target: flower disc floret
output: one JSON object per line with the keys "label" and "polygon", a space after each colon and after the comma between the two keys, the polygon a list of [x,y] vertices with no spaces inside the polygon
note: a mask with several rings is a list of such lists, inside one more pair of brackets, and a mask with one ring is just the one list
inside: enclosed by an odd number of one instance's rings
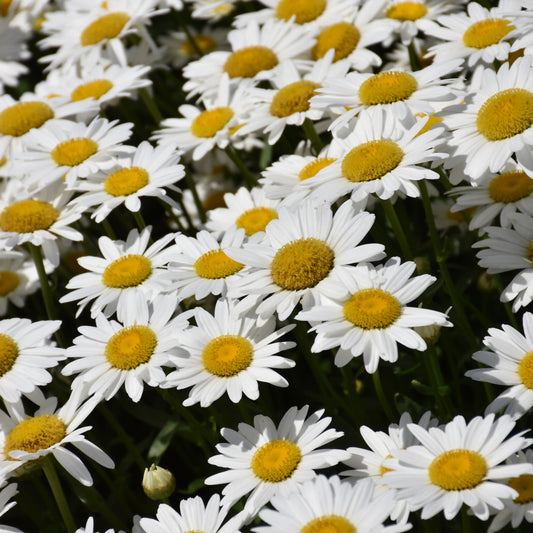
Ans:
{"label": "flower disc floret", "polygon": [[88,98],[93,98],[96,100],[100,98],[112,89],[114,85],[112,82],[106,79],[98,79],[79,85],[71,92],[70,97],[71,101],[75,102],[84,100]]}
{"label": "flower disc floret", "polygon": [[117,197],[130,195],[138,191],[149,183],[149,174],[144,168],[136,167],[125,168],[119,169],[108,175],[104,182],[103,186],[105,191],[112,196]]}
{"label": "flower disc floret", "polygon": [[386,328],[393,324],[400,316],[402,312],[402,307],[397,298],[387,291],[376,288],[368,288],[356,292],[343,304],[343,313],[345,318],[356,326],[365,330]]}
{"label": "flower disc floret", "polygon": [[287,117],[295,113],[308,111],[310,106],[309,101],[315,94],[316,89],[320,88],[320,84],[307,80],[302,80],[290,84],[278,90],[274,96],[270,105],[270,111],[273,116],[280,118]]}
{"label": "flower disc floret", "polygon": [[524,385],[528,388],[533,390],[533,350],[525,354],[521,360],[519,364],[517,369],[518,375]]}
{"label": "flower disc floret", "polygon": [[17,343],[13,339],[13,338],[5,334],[0,333],[0,377],[4,375],[10,371],[18,357],[19,353],[19,349]]}
{"label": "flower disc floret", "polygon": [[486,462],[482,455],[475,451],[464,449],[454,449],[439,454],[431,463],[429,467],[429,477],[432,483],[448,491],[457,491],[471,489],[480,484],[487,473],[488,470]]}
{"label": "flower disc floret", "polygon": [[247,236],[250,236],[260,231],[264,231],[267,225],[273,220],[278,218],[278,215],[275,209],[266,207],[256,207],[248,210],[243,213],[237,218],[236,223],[237,227],[244,229]]}
{"label": "flower disc floret", "polygon": [[249,367],[253,357],[253,347],[250,341],[242,336],[234,335],[222,335],[211,340],[205,347],[202,352],[202,361],[205,368],[209,373],[219,377],[232,377]]}
{"label": "flower disc floret", "polygon": [[61,166],[70,166],[72,167],[80,164],[93,155],[98,151],[98,144],[93,139],[87,138],[75,138],[60,143],[54,147],[50,154],[54,162]]}
{"label": "flower disc floret", "polygon": [[130,16],[124,12],[113,12],[100,17],[88,25],[82,32],[80,36],[80,42],[82,46],[88,46],[95,45],[107,39],[112,39],[118,36],[124,27],[130,20]]}
{"label": "flower disc floret", "polygon": [[193,268],[200,277],[208,279],[221,279],[232,275],[240,271],[244,265],[235,261],[227,256],[221,249],[216,249],[205,253],[198,258],[193,265]]}
{"label": "flower disc floret", "polygon": [[193,135],[200,138],[210,138],[215,136],[217,132],[223,129],[229,121],[233,118],[234,114],[233,110],[229,107],[218,107],[213,109],[201,112],[192,122],[190,129]]}
{"label": "flower disc floret", "polygon": [[191,40],[190,38],[184,41],[181,46],[181,52],[186,55],[193,56],[197,54],[198,48],[201,52],[206,53],[213,51],[217,46],[217,42],[213,38],[206,34],[196,34]]}
{"label": "flower disc floret", "polygon": [[386,16],[389,18],[401,21],[414,21],[421,18],[427,14],[427,7],[423,3],[419,2],[406,1],[397,3],[389,7],[386,12]]}
{"label": "flower disc floret", "polygon": [[327,167],[337,160],[336,158],[326,157],[320,157],[322,158],[317,158],[309,163],[304,167],[301,170],[298,175],[299,180],[303,181],[310,178],[315,176],[322,169]]}
{"label": "flower disc floret", "polygon": [[504,173],[492,179],[488,187],[489,196],[496,202],[503,203],[513,203],[529,196],[533,193],[533,180],[525,172],[518,170],[512,170]]}
{"label": "flower disc floret", "polygon": [[354,183],[371,181],[381,178],[398,166],[404,157],[403,151],[394,141],[382,139],[367,142],[355,147],[348,152],[344,158],[341,165],[341,172],[346,179]]}
{"label": "flower disc floret", "polygon": [[304,24],[312,21],[319,17],[323,13],[327,5],[327,0],[280,0],[276,7],[276,18],[289,21],[294,15],[296,24]]}
{"label": "flower disc floret", "polygon": [[132,370],[149,361],[157,345],[157,336],[151,328],[143,325],[137,325],[124,328],[112,336],[107,343],[105,350],[105,356],[109,363],[115,368],[121,370]]}
{"label": "flower disc floret", "polygon": [[124,289],[137,286],[144,282],[152,274],[152,267],[151,262],[146,256],[135,254],[128,254],[110,263],[105,269],[102,275],[102,281],[104,285],[110,288],[117,288]]}
{"label": "flower disc floret", "polygon": [[25,134],[32,129],[41,127],[46,122],[54,117],[54,113],[50,106],[43,102],[33,101],[20,102],[9,107],[0,112],[0,134],[7,135],[15,137],[19,137]]}
{"label": "flower disc floret", "polygon": [[312,50],[312,56],[315,61],[325,56],[328,51],[333,48],[335,50],[333,60],[335,62],[348,57],[355,49],[360,39],[360,32],[354,25],[346,21],[342,21],[329,26],[323,29],[317,37],[317,41]]}
{"label": "flower disc floret", "polygon": [[395,102],[407,100],[417,89],[418,83],[415,77],[410,73],[398,71],[387,71],[373,75],[362,83],[359,88],[358,93],[359,98],[362,104],[367,106],[382,104],[390,104]]}
{"label": "flower disc floret", "polygon": [[327,515],[315,518],[308,522],[301,528],[299,533],[356,533],[356,529],[354,526],[345,516],[333,515]]}
{"label": "flower disc floret", "polygon": [[478,130],[488,141],[497,141],[513,137],[522,133],[533,125],[533,93],[525,89],[519,88],[513,88],[498,92],[485,101],[479,110],[477,115],[476,124]]}
{"label": "flower disc floret", "polygon": [[251,46],[242,48],[232,53],[227,59],[223,69],[232,79],[240,77],[245,78],[252,78],[260,72],[265,70],[269,70],[275,67],[278,63],[278,59],[275,53],[267,47],[263,46]]}
{"label": "flower disc floret", "polygon": [[6,232],[27,233],[49,229],[59,216],[59,212],[54,206],[47,202],[39,200],[28,199],[16,202],[4,208],[0,215],[0,229]]}
{"label": "flower disc floret", "polygon": [[0,297],[5,297],[16,289],[20,283],[20,279],[18,275],[13,272],[9,271],[0,271]]}
{"label": "flower disc floret", "polygon": [[516,504],[527,504],[533,502],[533,475],[529,474],[524,474],[520,476],[512,479],[508,483],[509,486],[518,492],[518,496],[512,501]]}
{"label": "flower disc floret", "polygon": [[511,31],[516,28],[506,19],[496,18],[489,19],[478,21],[467,28],[463,35],[463,44],[466,46],[471,48],[482,49],[498,43],[502,39]]}
{"label": "flower disc floret", "polygon": [[301,461],[302,455],[299,446],[291,441],[284,439],[278,439],[269,442],[260,447],[254,454],[251,461],[251,468],[254,474],[263,481],[274,483],[281,482],[291,477]]}
{"label": "flower disc floret", "polygon": [[313,238],[303,238],[286,244],[279,249],[273,259],[270,266],[272,279],[280,287],[287,290],[300,290],[314,287],[327,276],[334,266],[334,253],[327,244],[320,240]]}

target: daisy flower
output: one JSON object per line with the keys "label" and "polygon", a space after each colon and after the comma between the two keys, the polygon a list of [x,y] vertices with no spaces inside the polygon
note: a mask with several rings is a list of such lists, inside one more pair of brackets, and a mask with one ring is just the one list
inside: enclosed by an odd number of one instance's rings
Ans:
{"label": "daisy flower", "polygon": [[6,91],[4,85],[15,87],[18,85],[18,78],[28,72],[28,67],[19,61],[27,59],[31,56],[26,45],[27,34],[18,28],[12,26],[6,18],[0,17],[0,48],[2,51],[2,57],[0,60],[0,90],[2,94]]}
{"label": "daisy flower", "polygon": [[509,457],[530,445],[532,440],[523,437],[523,432],[507,438],[515,424],[507,414],[495,420],[493,414],[485,417],[476,417],[467,424],[462,416],[458,416],[441,428],[424,429],[416,424],[408,424],[408,429],[419,440],[420,444],[393,452],[393,457],[384,462],[384,467],[390,469],[383,474],[382,482],[399,490],[398,497],[406,499],[414,509],[422,509],[421,517],[424,521],[442,511],[447,520],[454,519],[464,503],[479,520],[488,520],[489,507],[500,511],[504,506],[503,499],[518,497],[518,491],[500,481],[508,478],[533,473],[533,465],[528,463],[514,464],[500,464]]}
{"label": "daisy flower", "polygon": [[148,141],[142,141],[137,148],[132,148],[132,155],[121,157],[120,161],[115,160],[112,167],[105,172],[99,172],[75,184],[76,191],[84,192],[73,201],[87,208],[97,206],[91,216],[98,223],[105,219],[111,211],[123,204],[129,211],[136,212],[141,209],[141,197],[156,197],[173,206],[175,202],[168,197],[165,188],[173,188],[173,185],[185,176],[184,166],[178,163],[180,156],[171,146],[165,146],[153,147]]}
{"label": "daisy flower", "polygon": [[133,402],[138,402],[142,396],[145,382],[148,386],[157,387],[166,379],[162,366],[168,366],[172,357],[184,353],[178,346],[176,337],[189,323],[182,317],[173,318],[177,299],[172,295],[158,295],[151,304],[138,302],[134,313],[127,314],[123,323],[108,319],[100,312],[96,317],[96,327],[84,326],[79,328],[80,335],[73,340],[74,346],[67,349],[66,356],[73,359],[62,370],[62,374],[68,376],[78,374],[71,385],[72,389],[87,383],[86,394],[108,401],[124,386],[127,394]]}
{"label": "daisy flower", "polygon": [[27,296],[39,290],[40,284],[35,266],[32,260],[28,258],[27,254],[17,251],[2,251],[0,254],[0,316],[4,316],[7,312],[9,302],[19,308],[24,307]]}
{"label": "daisy flower", "polygon": [[182,404],[189,406],[197,403],[206,408],[226,392],[232,402],[237,403],[242,399],[243,394],[252,400],[257,400],[259,393],[258,382],[265,382],[282,387],[288,386],[288,382],[274,369],[292,368],[296,364],[293,360],[277,355],[282,351],[295,347],[296,343],[287,341],[277,342],[279,338],[294,328],[294,323],[275,332],[276,322],[273,316],[260,325],[254,316],[239,315],[231,301],[218,299],[213,316],[200,307],[195,308],[195,316],[198,326],[189,328],[181,333],[179,343],[186,353],[173,359],[172,363],[178,368],[169,374],[163,387],[182,389],[192,387],[188,397]]}
{"label": "daisy flower", "polygon": [[307,417],[308,405],[302,408],[292,407],[285,413],[277,428],[271,418],[261,415],[255,416],[253,426],[240,422],[237,431],[224,427],[220,432],[227,442],[216,446],[220,454],[210,458],[208,462],[227,470],[208,477],[204,482],[208,485],[226,484],[222,491],[223,497],[221,503],[224,507],[230,507],[243,496],[249,494],[243,511],[254,516],[275,495],[286,496],[295,490],[299,484],[313,478],[316,474],[313,470],[333,466],[350,456],[347,451],[336,449],[325,449],[321,447],[344,434],[328,427],[331,421],[330,417],[321,418],[325,410],[319,410]]}
{"label": "daisy flower", "polygon": [[519,164],[531,175],[533,174],[533,158],[532,154],[533,136],[533,75],[531,55],[516,60],[512,65],[505,63],[496,72],[491,68],[483,69],[472,82],[468,95],[465,99],[466,103],[459,108],[457,113],[451,113],[443,119],[452,131],[450,143],[455,149],[454,155],[466,155],[466,165],[463,171],[475,180],[488,170],[492,172],[499,172],[514,153]]}
{"label": "daisy flower", "polygon": [[78,263],[88,272],[72,277],[65,288],[73,290],[59,299],[60,303],[80,300],[76,317],[80,314],[86,305],[93,300],[91,307],[91,317],[95,318],[101,310],[107,317],[116,312],[119,321],[123,323],[130,319],[135,319],[145,301],[153,302],[159,294],[171,291],[169,285],[162,275],[166,270],[166,266],[176,252],[174,246],[166,247],[175,236],[169,233],[149,246],[151,227],[147,227],[139,234],[138,229],[130,230],[126,241],[113,241],[105,236],[99,237],[98,244],[103,257],[85,256],[79,258]]}
{"label": "daisy flower", "polygon": [[413,327],[431,325],[451,326],[445,314],[437,311],[406,305],[420,296],[437,279],[427,274],[410,279],[416,268],[416,264],[410,261],[402,264],[397,256],[388,260],[386,264],[375,267],[371,265],[360,265],[345,275],[343,281],[349,293],[348,297],[317,306],[299,313],[295,318],[317,324],[312,328],[317,334],[311,350],[316,353],[339,346],[335,358],[335,364],[340,367],[344,366],[353,358],[362,355],[366,371],[371,374],[376,371],[380,360],[395,362],[398,358],[398,343],[412,349],[424,351],[427,347],[425,342]]}
{"label": "daisy flower", "polygon": [[253,528],[254,533],[291,533],[297,531],[304,533],[315,531],[355,532],[360,533],[392,533],[409,530],[412,524],[394,525],[384,525],[395,503],[392,493],[384,493],[376,497],[371,480],[361,480],[354,484],[341,481],[336,475],[328,479],[321,474],[313,479],[302,483],[295,492],[288,495],[277,495],[270,500],[274,509],[264,508],[258,516],[268,525]]}
{"label": "daisy flower", "polygon": [[[3,479],[7,475],[16,475],[23,472],[33,462],[51,454],[62,467],[73,477],[85,486],[91,486],[93,482],[90,472],[77,455],[66,446],[72,446],[79,452],[83,453],[102,466],[114,469],[114,462],[106,453],[87,439],[84,435],[92,426],[79,427],[92,412],[97,404],[93,401],[82,401],[84,394],[81,387],[73,391],[66,403],[61,407],[57,407],[58,400],[54,397],[46,399],[42,396],[38,401],[38,407],[33,416],[28,416],[21,402],[6,405],[8,413],[0,411],[0,475]],[[32,398],[36,403],[38,398]]]}
{"label": "daisy flower", "polygon": [[188,2],[192,2],[192,12],[191,14],[193,18],[205,19],[212,22],[216,22],[232,13],[238,0],[185,0]]}
{"label": "daisy flower", "polygon": [[280,320],[285,320],[300,302],[305,309],[322,301],[323,297],[342,297],[346,292],[344,280],[353,263],[382,258],[383,246],[377,243],[359,244],[369,231],[374,221],[374,215],[366,212],[356,213],[351,201],[344,202],[334,214],[328,205],[318,205],[305,201],[298,209],[278,208],[278,217],[266,226],[264,239],[249,239],[241,249],[233,248],[226,252],[232,259],[253,267],[251,272],[237,280],[235,289],[229,293],[230,297],[248,295],[247,300],[253,303],[262,300],[254,311],[265,318],[277,311]]}
{"label": "daisy flower", "polygon": [[163,35],[159,38],[160,44],[164,47],[166,60],[175,68],[181,68],[190,61],[198,57],[198,49],[203,55],[214,51],[220,47],[223,47],[226,42],[227,31],[222,28],[214,28],[210,27],[208,32],[203,32],[197,33],[193,36],[189,36],[184,32],[178,31]]}
{"label": "daisy flower", "polygon": [[487,331],[489,335],[484,338],[483,343],[488,349],[473,353],[473,359],[488,366],[467,371],[465,375],[477,381],[487,382],[509,387],[487,406],[486,413],[496,413],[505,407],[505,414],[509,415],[516,420],[528,412],[533,405],[533,315],[527,311],[522,318],[523,334],[508,325],[502,325],[502,329],[492,328]]}

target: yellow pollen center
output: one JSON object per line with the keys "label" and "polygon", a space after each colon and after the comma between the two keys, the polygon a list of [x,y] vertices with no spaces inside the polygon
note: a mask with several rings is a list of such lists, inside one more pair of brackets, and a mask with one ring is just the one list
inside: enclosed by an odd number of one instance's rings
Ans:
{"label": "yellow pollen center", "polygon": [[[207,53],[212,51],[216,48],[217,44],[215,40],[208,35],[204,34],[198,34],[193,37],[195,45],[198,49],[204,53]],[[187,39],[182,43],[181,48],[182,53],[188,56],[192,56],[197,54],[196,49],[191,40]]]}
{"label": "yellow pollen center", "polygon": [[224,66],[224,71],[232,78],[242,77],[245,78],[252,78],[261,71],[270,70],[278,64],[278,58],[272,50],[264,46],[250,46],[238,50],[234,52],[228,57]]}
{"label": "yellow pollen center", "polygon": [[138,191],[149,183],[149,174],[145,169],[138,167],[129,167],[116,170],[105,179],[103,186],[105,191],[112,196],[117,197],[130,195]]}
{"label": "yellow pollen center", "polygon": [[146,326],[142,325],[136,325],[121,329],[111,337],[107,343],[105,350],[105,356],[111,366],[120,370],[132,370],[149,361],[154,351],[157,344],[157,337],[153,330]]}
{"label": "yellow pollen center", "polygon": [[86,46],[95,45],[107,39],[112,39],[118,36],[129,21],[131,16],[124,12],[113,12],[100,17],[88,25],[83,31],[80,36],[80,42],[82,46]]}
{"label": "yellow pollen center", "polygon": [[277,285],[286,290],[300,290],[314,287],[327,276],[334,266],[334,253],[327,244],[320,240],[313,238],[304,238],[287,243],[278,250],[273,259],[270,266],[272,279]]}
{"label": "yellow pollen center", "polygon": [[527,504],[533,502],[533,475],[529,474],[524,474],[520,476],[512,479],[508,482],[509,486],[518,492],[518,496],[512,501],[516,504]]}
{"label": "yellow pollen center", "polygon": [[475,487],[481,483],[487,472],[487,465],[485,460],[479,452],[463,449],[454,449],[440,454],[432,461],[429,467],[429,477],[431,482],[447,491],[471,489]]}
{"label": "yellow pollen center", "polygon": [[356,527],[344,516],[334,515],[323,515],[325,516],[318,517],[306,523],[301,529],[299,533],[357,533]]}
{"label": "yellow pollen center", "polygon": [[343,314],[346,319],[357,327],[367,330],[374,329],[383,329],[388,327],[394,323],[400,316],[402,312],[402,306],[398,299],[387,291],[376,288],[369,288],[360,290],[353,294],[343,305]]}
{"label": "yellow pollen center", "polygon": [[0,377],[4,375],[11,370],[19,354],[19,349],[17,343],[13,339],[13,338],[5,334],[0,333]]}
{"label": "yellow pollen center", "polygon": [[427,8],[423,3],[407,1],[397,3],[391,6],[387,9],[386,16],[393,19],[403,21],[414,21],[421,18],[427,14]]}
{"label": "yellow pollen center", "polygon": [[518,375],[524,385],[529,389],[533,389],[533,351],[528,351],[521,360],[519,364],[517,369]]}
{"label": "yellow pollen center", "polygon": [[11,5],[13,0],[0,0],[0,16],[5,17],[3,18],[7,17],[9,11],[10,5]]}
{"label": "yellow pollen center", "polygon": [[53,206],[50,203],[38,200],[29,199],[16,202],[4,208],[0,215],[0,229],[6,232],[29,233],[40,230],[46,230],[50,228],[59,216],[59,211]]}
{"label": "yellow pollen center", "polygon": [[218,107],[213,109],[201,112],[197,117],[195,117],[191,124],[190,130],[193,135],[200,138],[210,138],[215,136],[217,132],[224,128],[229,121],[233,118],[234,114],[233,110],[229,107]]}
{"label": "yellow pollen center", "polygon": [[20,283],[20,279],[18,275],[10,271],[0,271],[0,297],[5,297],[16,289]]}
{"label": "yellow pollen center", "polygon": [[31,101],[26,102],[20,102],[9,107],[0,112],[0,134],[16,137],[20,137],[32,129],[41,127],[45,122],[54,117],[52,109],[45,102]]}
{"label": "yellow pollen center", "polygon": [[253,472],[257,477],[266,482],[276,483],[289,479],[300,463],[302,457],[300,449],[294,442],[283,439],[278,439],[269,442],[260,447],[254,454],[251,461],[251,467]]}
{"label": "yellow pollen center", "polygon": [[489,195],[494,202],[509,203],[516,202],[533,194],[533,180],[524,171],[509,171],[498,176],[492,179],[488,188]]}
{"label": "yellow pollen center", "polygon": [[276,7],[276,18],[283,20],[288,20],[294,15],[296,24],[304,24],[312,21],[319,17],[323,13],[326,8],[327,4],[326,0],[280,0]]}
{"label": "yellow pollen center", "polygon": [[240,271],[244,265],[235,261],[227,256],[221,249],[217,249],[205,253],[196,260],[193,266],[194,269],[199,276],[206,279],[220,279],[228,277]]}
{"label": "yellow pollen center", "polygon": [[517,88],[513,88],[498,92],[492,96],[483,104],[478,112],[476,124],[478,130],[488,141],[497,141],[509,138],[522,133],[533,125],[533,93],[525,89]]}
{"label": "yellow pollen center", "polygon": [[202,354],[203,365],[208,372],[219,377],[232,377],[249,367],[253,357],[253,347],[250,341],[243,337],[235,335],[222,335],[211,340],[204,348]]}
{"label": "yellow pollen center", "polygon": [[315,93],[316,89],[321,85],[307,80],[297,81],[282,88],[275,93],[270,106],[270,111],[273,116],[280,118],[286,117],[298,112],[306,112],[309,108],[309,100]]}
{"label": "yellow pollen center", "polygon": [[97,79],[78,86],[70,94],[71,101],[80,101],[91,97],[97,100],[107,93],[111,89],[113,88],[113,83],[106,79]]}
{"label": "yellow pollen center", "polygon": [[264,231],[269,222],[278,218],[276,210],[272,208],[264,207],[257,207],[248,210],[243,213],[237,218],[236,222],[237,228],[243,228],[247,236],[250,236],[260,231]]}
{"label": "yellow pollen center", "polygon": [[208,211],[212,209],[223,207],[227,207],[226,202],[225,204],[224,195],[228,192],[232,191],[223,190],[221,191],[217,191],[206,198],[202,203],[204,211]]}
{"label": "yellow pollen center", "polygon": [[152,266],[150,261],[146,256],[134,254],[129,254],[115,260],[106,267],[102,275],[102,281],[105,286],[112,288],[117,288],[124,289],[142,284],[152,273]]}
{"label": "yellow pollen center", "polygon": [[356,47],[360,39],[360,32],[353,24],[346,22],[339,22],[323,29],[317,37],[317,41],[312,50],[312,56],[315,61],[324,57],[331,48],[335,49],[333,62],[343,59],[349,56]]}
{"label": "yellow pollen center", "polygon": [[4,453],[7,459],[14,460],[8,456],[10,452],[16,450],[22,450],[29,453],[34,453],[40,450],[44,450],[62,441],[66,434],[66,425],[54,415],[46,414],[25,419],[20,422],[10,431],[6,437],[4,447]]}
{"label": "yellow pollen center", "polygon": [[373,75],[361,84],[358,93],[359,98],[362,104],[369,106],[381,104],[389,104],[407,99],[417,90],[418,84],[416,79],[411,73],[396,71],[387,71]]}
{"label": "yellow pollen center", "polygon": [[489,19],[476,22],[466,29],[463,35],[463,41],[464,45],[471,48],[482,49],[497,43],[507,35],[511,31],[515,28],[510,22],[504,19],[496,18],[494,19]]}
{"label": "yellow pollen center", "polygon": [[93,140],[89,138],[75,138],[62,142],[55,146],[50,155],[53,160],[60,166],[68,166],[72,167],[80,164],[93,155],[98,151],[98,144]]}
{"label": "yellow pollen center", "polygon": [[390,140],[374,140],[360,145],[349,151],[344,158],[341,165],[341,171],[344,177],[348,180],[355,183],[364,182],[380,179],[393,170],[399,165],[403,158],[404,154],[401,148],[394,142]]}
{"label": "yellow pollen center", "polygon": [[299,172],[298,176],[300,181],[303,181],[310,178],[315,176],[322,169],[327,167],[337,160],[335,158],[327,157],[317,158],[309,163]]}
{"label": "yellow pollen center", "polygon": [[[419,136],[427,132],[434,126],[442,122],[444,118],[431,114],[428,118],[427,122],[424,125],[419,131],[415,136]],[[428,115],[423,114],[417,114],[414,116],[419,116],[424,117]]]}
{"label": "yellow pollen center", "polygon": [[[393,471],[393,469],[389,468],[386,467],[381,464],[379,470],[379,474],[381,478],[385,473]],[[385,460],[393,457],[391,456],[393,455],[388,454],[385,458]]]}

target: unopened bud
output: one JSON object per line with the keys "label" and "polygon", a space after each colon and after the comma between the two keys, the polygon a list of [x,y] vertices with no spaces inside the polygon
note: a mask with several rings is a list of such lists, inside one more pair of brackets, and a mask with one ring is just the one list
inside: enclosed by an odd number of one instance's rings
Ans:
{"label": "unopened bud", "polygon": [[424,256],[420,256],[413,258],[414,263],[415,261],[416,267],[416,273],[420,275],[429,273],[431,270],[431,266],[430,262],[428,258]]}
{"label": "unopened bud", "polygon": [[485,293],[489,293],[494,291],[497,287],[493,275],[484,272],[478,277],[476,285],[479,291]]}
{"label": "unopened bud", "polygon": [[151,500],[162,500],[167,498],[174,492],[176,483],[174,475],[168,470],[152,464],[149,469],[145,468],[143,476],[142,486],[145,493]]}
{"label": "unopened bud", "polygon": [[419,326],[413,327],[414,331],[419,334],[428,346],[433,345],[438,340],[442,326],[435,324],[431,324],[433,325]]}

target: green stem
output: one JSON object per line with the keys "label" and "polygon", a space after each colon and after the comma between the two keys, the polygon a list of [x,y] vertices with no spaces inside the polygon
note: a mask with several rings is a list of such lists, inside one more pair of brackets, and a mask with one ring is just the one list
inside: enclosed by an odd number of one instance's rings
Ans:
{"label": "green stem", "polygon": [[163,119],[163,115],[161,113],[154,100],[151,96],[146,88],[142,88],[139,92],[142,100],[156,124],[160,124]]}
{"label": "green stem", "polygon": [[405,234],[404,229],[390,200],[382,200],[381,203],[384,209],[386,215],[392,227],[401,249],[404,258],[408,260],[412,260],[413,256],[408,240]]}
{"label": "green stem", "polygon": [[383,389],[379,372],[379,369],[375,369],[377,370],[372,374],[372,378],[374,386],[377,396],[384,411],[387,417],[391,423],[396,421],[396,416],[395,418],[394,412],[385,394]]}
{"label": "green stem", "polygon": [[412,39],[408,46],[408,51],[411,69],[412,71],[416,71],[421,69],[422,67],[420,59],[418,55],[415,50],[413,41]]}
{"label": "green stem", "polygon": [[184,19],[184,17],[179,17],[179,21],[186,35],[189,42],[195,51],[199,56],[203,56],[204,54],[203,52],[198,45],[189,27]]}
{"label": "green stem", "polygon": [[199,196],[195,185],[194,180],[191,175],[187,170],[185,173],[185,180],[193,196],[193,199],[201,222],[205,223],[207,219],[205,211]]}
{"label": "green stem", "polygon": [[454,411],[448,394],[442,396],[439,389],[445,385],[444,379],[442,375],[435,351],[433,347],[428,347],[425,353],[421,354],[423,361],[432,389],[434,390],[438,408],[440,412],[439,420],[444,421],[450,420]]}
{"label": "green stem", "polygon": [[117,240],[117,237],[115,233],[108,220],[107,219],[103,219],[101,223],[103,228],[107,235],[111,240]]}
{"label": "green stem", "polygon": [[140,211],[137,211],[133,212],[135,220],[137,224],[138,228],[141,232],[145,229],[146,229],[146,223]]}
{"label": "green stem", "polygon": [[75,523],[66,499],[54,464],[51,456],[49,455],[42,459],[42,468],[49,484],[58,507],[67,531],[69,533],[74,533],[76,529]]}
{"label": "green stem", "polygon": [[312,121],[308,118],[306,118],[303,123],[303,129],[305,134],[307,138],[311,143],[311,144],[316,156],[322,150],[323,144],[316,130]]}
{"label": "green stem", "polygon": [[174,212],[171,205],[170,205],[166,202],[160,199],[159,198],[159,202],[161,205],[165,210],[167,214],[176,224],[180,232],[184,233],[187,231],[186,230],[179,218]]}
{"label": "green stem", "polygon": [[241,172],[246,183],[248,187],[252,188],[258,185],[257,179],[253,174],[247,167],[244,162],[236,151],[232,147],[228,145],[225,149],[225,152],[231,160],[238,168]]}

